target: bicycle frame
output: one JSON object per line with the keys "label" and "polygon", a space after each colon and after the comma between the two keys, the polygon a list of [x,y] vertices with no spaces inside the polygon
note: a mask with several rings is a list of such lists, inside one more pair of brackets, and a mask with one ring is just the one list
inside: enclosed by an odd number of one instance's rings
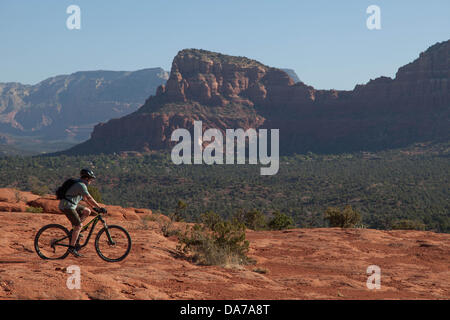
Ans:
{"label": "bicycle frame", "polygon": [[[99,213],[81,229],[80,233],[86,231],[92,223],[92,226],[90,231],[83,245],[80,245],[80,249],[81,248],[85,247],[88,243],[91,237],[96,225],[99,221],[101,221],[105,229],[110,244],[114,245],[114,241],[112,239],[108,230],[108,227],[105,221],[100,213]],[[67,236],[66,236],[62,238],[55,241],[54,241],[52,245],[56,245],[60,246],[69,247],[69,245],[64,244],[60,244],[59,242],[71,237]]]}

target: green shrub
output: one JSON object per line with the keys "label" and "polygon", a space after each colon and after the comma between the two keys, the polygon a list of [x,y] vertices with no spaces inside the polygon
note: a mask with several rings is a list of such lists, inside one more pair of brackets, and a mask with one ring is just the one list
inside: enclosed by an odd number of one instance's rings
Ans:
{"label": "green shrub", "polygon": [[141,224],[140,229],[147,230],[149,229],[149,227],[148,223],[151,221],[156,221],[157,219],[155,215],[146,215],[141,217]]}
{"label": "green shrub", "polygon": [[284,213],[280,213],[278,210],[273,213],[274,217],[269,221],[268,225],[271,230],[281,230],[291,228],[294,226],[294,222],[292,218]]}
{"label": "green shrub", "polygon": [[175,216],[173,212],[172,214],[168,215],[168,220],[165,219],[164,218],[162,223],[160,222],[161,227],[161,231],[163,235],[163,236],[168,237],[175,235],[178,236],[180,233],[179,229],[173,228],[174,221],[175,223],[174,216]]}
{"label": "green shrub", "polygon": [[200,215],[201,223],[202,223],[208,228],[212,230],[214,230],[215,226],[220,223],[224,221],[223,220],[220,215],[214,212],[210,211],[207,212]]}
{"label": "green shrub", "polygon": [[93,198],[99,203],[103,202],[102,201],[102,197],[100,192],[97,187],[90,185],[86,188],[88,188],[88,191]]}
{"label": "green shrub", "polygon": [[161,231],[164,237],[177,236],[180,234],[180,230],[173,228],[173,221],[171,220],[168,222],[164,222],[161,227]]}
{"label": "green shrub", "polygon": [[26,212],[37,213],[41,213],[43,212],[43,208],[39,207],[34,207],[30,206],[32,207],[27,207],[26,210]]}
{"label": "green shrub", "polygon": [[263,230],[267,228],[267,223],[266,218],[261,211],[254,209],[249,211],[240,210],[236,213],[235,213],[233,218],[237,220],[239,222],[244,223],[246,227],[252,230]]}
{"label": "green shrub", "polygon": [[419,221],[415,220],[412,220],[405,219],[401,220],[397,220],[393,222],[392,227],[393,230],[421,230],[421,231],[425,230],[425,224]]}
{"label": "green shrub", "polygon": [[15,193],[15,197],[16,203],[22,202],[20,201],[26,202],[26,198],[22,196],[21,196],[20,192],[16,190]]}
{"label": "green shrub", "polygon": [[33,175],[27,176],[27,180],[25,189],[30,191],[34,194],[41,196],[51,193],[49,188],[43,180]]}
{"label": "green shrub", "polygon": [[187,208],[187,204],[179,199],[177,206],[174,212],[170,213],[168,216],[169,220],[162,223],[161,230],[163,234],[165,237],[169,237],[175,235],[179,236],[180,232],[178,229],[173,229],[172,227],[174,222],[180,222],[184,220],[182,214],[183,211]]}
{"label": "green shrub", "polygon": [[246,228],[244,224],[240,223],[235,220],[231,221],[222,220],[218,215],[213,212],[208,212],[202,215],[203,224],[197,224],[185,231],[184,235],[179,235],[179,250],[186,254],[192,254],[192,258],[195,262],[206,265],[221,265],[248,264],[250,261],[247,255],[249,243],[245,238],[245,232]]}
{"label": "green shrub", "polygon": [[32,193],[41,196],[43,196],[50,193],[50,191],[48,187],[43,185],[34,185],[30,190]]}
{"label": "green shrub", "polygon": [[361,217],[360,213],[352,209],[351,205],[347,205],[343,210],[338,209],[340,208],[334,207],[330,207],[326,210],[324,218],[329,222],[330,227],[353,228],[361,222]]}
{"label": "green shrub", "polygon": [[185,221],[184,220],[183,213],[186,209],[187,208],[187,204],[181,200],[179,200],[177,204],[177,206],[174,213],[172,214],[171,219],[177,222]]}
{"label": "green shrub", "polygon": [[354,227],[354,228],[361,229],[367,229],[367,225],[364,224],[360,222],[360,223],[355,224]]}

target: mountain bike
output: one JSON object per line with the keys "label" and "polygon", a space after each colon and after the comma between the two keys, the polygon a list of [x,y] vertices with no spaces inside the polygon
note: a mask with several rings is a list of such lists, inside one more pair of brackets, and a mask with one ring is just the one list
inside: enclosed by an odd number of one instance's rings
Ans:
{"label": "mountain bike", "polygon": [[[129,253],[131,249],[131,237],[125,228],[117,225],[107,225],[101,213],[98,213],[93,219],[80,230],[80,235],[92,225],[84,244],[80,245],[80,236],[78,239],[76,246],[77,251],[86,246],[88,243],[96,226],[99,221],[103,224],[103,228],[97,233],[95,240],[95,248],[98,255],[104,260],[108,262],[118,262],[123,260]],[[34,242],[34,246],[37,253],[40,258],[48,260],[56,260],[66,258],[69,253],[69,246],[72,232],[63,226],[56,224],[50,224],[41,228],[36,234]]]}

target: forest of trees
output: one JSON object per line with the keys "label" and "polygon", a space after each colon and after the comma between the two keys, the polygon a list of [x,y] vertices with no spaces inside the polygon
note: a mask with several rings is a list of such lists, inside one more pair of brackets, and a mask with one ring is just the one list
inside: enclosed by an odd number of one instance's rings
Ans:
{"label": "forest of trees", "polygon": [[258,210],[270,218],[275,211],[291,216],[296,227],[320,227],[327,226],[324,214],[329,207],[343,208],[349,204],[362,215],[361,227],[389,229],[406,221],[424,226],[427,231],[450,232],[449,204],[449,183],[450,179],[449,144],[442,144],[429,147],[387,151],[374,154],[362,153],[331,155],[302,154],[281,158],[279,173],[273,176],[260,176],[260,165],[173,165],[168,154],[153,154],[78,156],[5,157],[0,159],[0,187],[12,187],[41,194],[52,193],[66,178],[77,176],[81,167],[91,167],[99,178],[95,183],[105,203],[124,206],[144,207],[167,214],[174,211],[179,199],[188,205],[183,213],[185,221],[198,221],[200,214],[212,210],[227,219],[240,210]]}

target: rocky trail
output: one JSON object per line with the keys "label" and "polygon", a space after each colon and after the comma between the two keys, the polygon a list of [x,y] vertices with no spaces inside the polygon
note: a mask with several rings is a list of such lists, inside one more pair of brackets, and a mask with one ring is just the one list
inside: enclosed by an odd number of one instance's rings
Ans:
{"label": "rocky trail", "polygon": [[[117,263],[106,263],[95,252],[93,239],[83,251],[84,258],[68,256],[65,260],[53,261],[42,260],[35,254],[33,243],[36,232],[43,226],[50,223],[58,223],[69,227],[66,217],[55,212],[57,201],[49,197],[40,198],[34,195],[9,189],[0,189],[0,299],[343,299],[450,299],[450,235],[419,231],[386,231],[366,229],[341,229],[337,228],[295,229],[280,231],[248,231],[247,238],[250,242],[249,256],[257,261],[255,265],[202,266],[191,263],[178,254],[176,236],[164,237],[160,228],[166,216],[154,214],[149,210],[107,206],[110,214],[106,219],[108,223],[121,225],[129,231],[133,241],[132,251],[124,261]],[[368,277],[367,268],[370,264],[381,267],[381,288],[369,290],[366,285]],[[69,274],[66,269],[72,265],[80,266],[82,288],[69,290],[66,284]],[[44,213],[26,212],[30,205],[44,207]],[[183,229],[184,224],[180,223],[175,226]]]}

